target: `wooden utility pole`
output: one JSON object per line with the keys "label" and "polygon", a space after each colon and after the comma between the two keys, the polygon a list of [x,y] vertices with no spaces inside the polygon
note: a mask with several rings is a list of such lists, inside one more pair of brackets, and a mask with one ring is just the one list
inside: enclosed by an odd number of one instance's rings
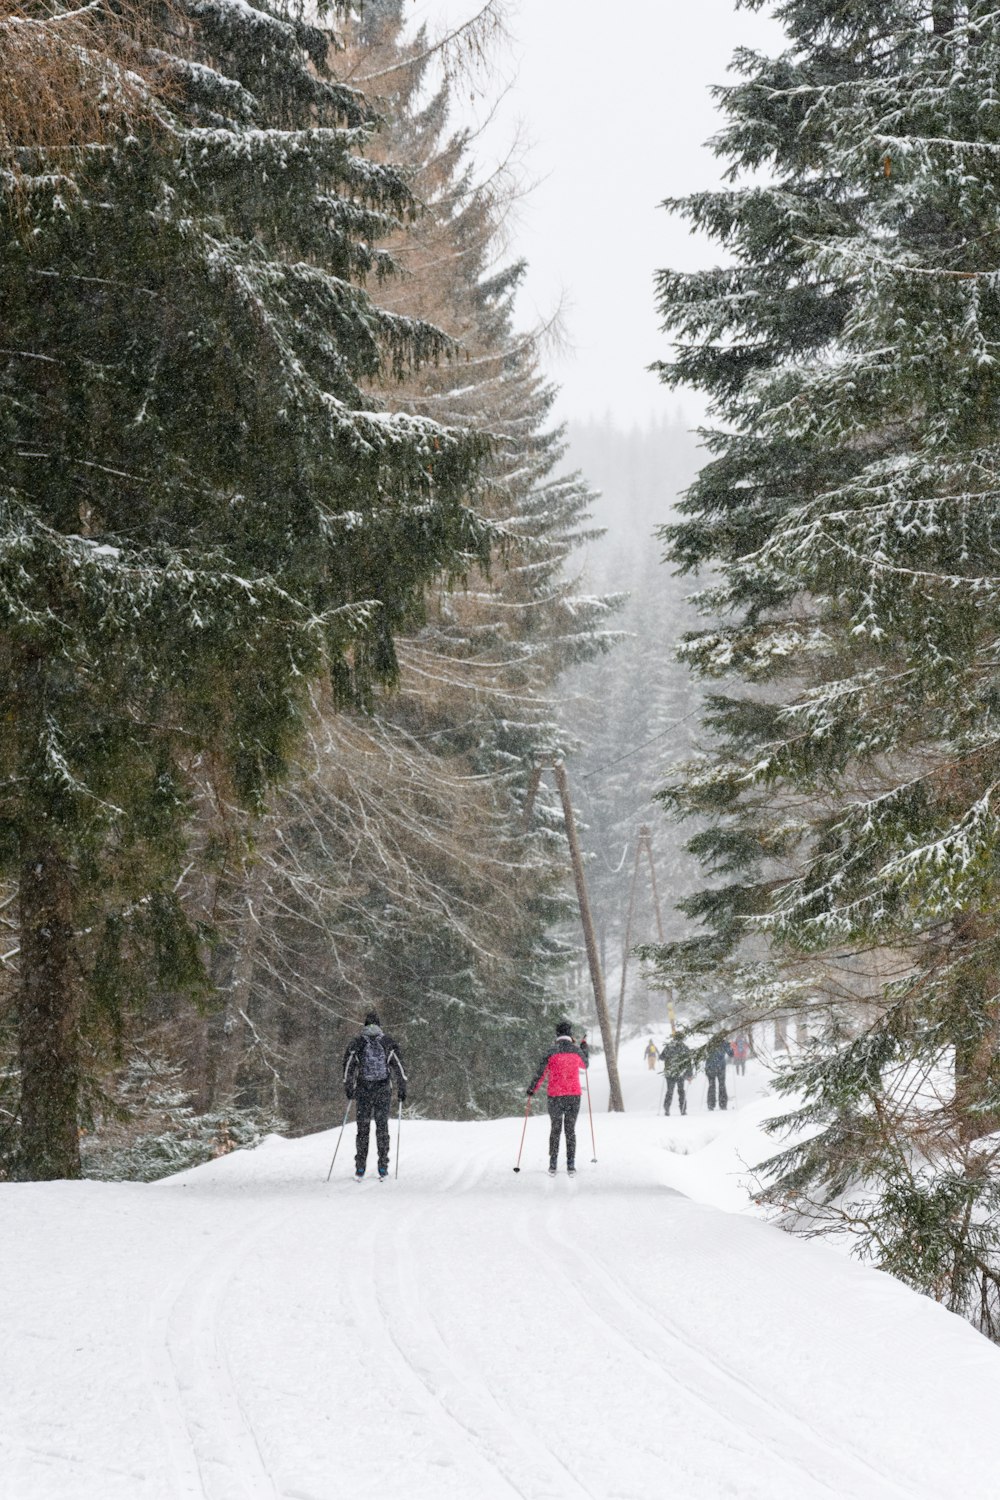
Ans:
{"label": "wooden utility pole", "polygon": [[[590,973],[609,1077],[610,1091],[609,1109],[613,1112],[625,1112],[617,1066],[617,1056],[612,1033],[598,948],[586,885],[584,868],[578,841],[565,766],[561,760],[550,762],[561,799]],[[525,803],[524,820],[528,824],[543,767],[540,763],[533,770]]]}

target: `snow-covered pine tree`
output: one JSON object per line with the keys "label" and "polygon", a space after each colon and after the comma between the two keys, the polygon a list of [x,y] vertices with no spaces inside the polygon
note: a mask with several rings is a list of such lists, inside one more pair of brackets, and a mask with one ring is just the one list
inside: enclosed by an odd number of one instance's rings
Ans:
{"label": "snow-covered pine tree", "polygon": [[589,488],[577,477],[560,473],[563,440],[550,426],[551,391],[540,373],[536,338],[515,333],[512,306],[522,268],[497,264],[508,194],[504,181],[476,182],[469,137],[449,124],[450,89],[424,91],[431,40],[403,33],[404,6],[391,0],[366,7],[360,30],[346,29],[345,75],[380,89],[379,106],[387,121],[383,149],[409,165],[426,213],[390,243],[407,276],[377,293],[391,312],[408,306],[449,331],[463,351],[453,367],[425,367],[381,395],[410,416],[494,436],[475,501],[504,537],[488,572],[473,568],[464,587],[435,593],[424,626],[401,641],[399,688],[374,696],[368,717],[323,715],[315,730],[315,756],[276,804],[274,821],[282,836],[269,848],[260,926],[242,924],[257,950],[228,1031],[215,1034],[229,1065],[215,1076],[242,1099],[271,1086],[249,1023],[282,1053],[282,1106],[296,1129],[314,1128],[329,1119],[329,1091],[349,1029],[372,1002],[406,1044],[422,1107],[456,1116],[508,1110],[534,1062],[563,949],[550,928],[564,909],[569,864],[559,816],[548,806],[535,833],[521,829],[525,777],[535,754],[559,747],[554,700],[556,679],[565,666],[594,654],[607,639],[611,601],[579,594],[569,559],[588,529]]}
{"label": "snow-covered pine tree", "polygon": [[[734,1021],[789,1007],[807,1017],[811,1040],[780,1080],[797,1103],[783,1123],[808,1129],[773,1163],[773,1195],[809,1221],[847,1227],[879,1264],[997,1334],[1000,1330],[1000,1201],[996,1186],[1000,1085],[1000,945],[996,787],[1000,783],[995,658],[1000,612],[998,407],[1000,160],[1000,23],[990,6],[899,5],[870,18],[864,67],[851,6],[786,5],[785,15],[827,12],[819,46],[788,60],[789,94],[809,146],[808,180],[837,186],[830,198],[855,205],[851,217],[795,232],[807,285],[823,286],[841,314],[825,340],[754,373],[720,409],[735,425],[723,454],[757,451],[756,485],[743,462],[729,472],[736,507],[760,528],[703,550],[724,572],[709,601],[725,621],[691,647],[702,670],[736,672],[766,689],[716,703],[709,752],[668,794],[677,805],[717,815],[699,845],[716,874],[736,873],[731,887],[707,891],[694,911],[717,931],[716,956],[754,931],[770,945],[770,976],[761,967],[729,1010]],[[829,81],[813,71],[832,43],[849,42],[850,75]],[[717,526],[706,489],[690,498],[702,532]],[[683,285],[675,279],[665,314],[683,324]]]}
{"label": "snow-covered pine tree", "polygon": [[[851,305],[851,288],[828,277],[811,249],[838,235],[851,233],[879,183],[840,174],[825,150],[823,127],[816,114],[816,100],[891,68],[894,50],[883,43],[907,8],[868,3],[847,7],[824,0],[797,0],[781,10],[791,46],[776,59],[741,51],[733,61],[740,80],[716,91],[726,123],[712,144],[727,166],[728,186],[665,204],[720,244],[728,264],[698,273],[661,272],[658,277],[659,310],[676,339],[673,359],[658,366],[668,385],[691,384],[707,395],[714,424],[700,433],[711,457],[678,507],[682,520],[662,529],[669,556],[685,573],[733,563],[758,549],[796,493],[838,483],[846,457],[819,444],[807,450],[765,419],[772,383],[801,360],[816,359],[835,344]],[[710,969],[744,938],[743,918],[767,899],[755,886],[762,861],[781,853],[775,827],[760,828],[738,781],[729,786],[711,773],[702,792],[688,774],[675,804],[679,810],[711,819],[691,848],[712,872],[711,884],[685,903],[687,914],[708,926],[678,958],[693,970]],[[772,715],[759,693],[734,699],[718,691],[709,695],[707,727],[717,740],[740,747],[769,739]],[[766,679],[773,663],[742,654],[722,621],[692,639],[686,648],[695,669],[710,680],[738,671]],[[736,619],[756,620],[780,603],[750,567],[729,585]],[[787,641],[809,647],[809,630],[792,621]]]}
{"label": "snow-covered pine tree", "polygon": [[182,1066],[161,1053],[133,1051],[117,1071],[101,1101],[101,1109],[82,1136],[81,1157],[85,1177],[114,1181],[152,1181],[202,1164],[238,1149],[254,1148],[266,1135],[281,1131],[285,1123],[267,1108],[221,1110],[198,1113],[192,1106],[191,1095]]}
{"label": "snow-covered pine tree", "polygon": [[[306,20],[297,7],[221,0],[183,0],[168,11],[99,17],[115,46],[66,67],[65,90],[97,87],[108,104],[93,115],[67,110],[64,136],[5,134],[0,176],[0,303],[5,339],[0,361],[0,641],[6,696],[0,724],[1,865],[18,893],[19,945],[15,1003],[20,1094],[17,1172],[27,1178],[78,1174],[78,1102],[86,1049],[115,1034],[148,987],[204,988],[203,952],[178,896],[194,777],[208,779],[220,801],[258,807],[300,733],[311,684],[325,680],[332,703],[358,702],[398,673],[394,637],[419,615],[425,584],[443,570],[458,573],[488,552],[488,532],[464,501],[484,445],[480,435],[385,409],[361,384],[447,353],[447,338],[419,319],[378,309],[359,283],[393,272],[392,258],[376,247],[416,205],[398,170],[363,155],[375,121],[363,98],[330,75],[335,38],[326,22]],[[136,108],[115,109],[126,80],[114,57],[126,53],[149,68],[126,75]],[[9,98],[17,50],[2,52],[0,93]],[[28,7],[15,20],[33,24],[43,13]]]}

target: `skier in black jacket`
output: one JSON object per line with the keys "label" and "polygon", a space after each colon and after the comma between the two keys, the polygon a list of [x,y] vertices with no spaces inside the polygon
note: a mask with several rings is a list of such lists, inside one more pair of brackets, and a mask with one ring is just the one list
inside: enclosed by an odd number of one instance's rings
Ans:
{"label": "skier in black jacket", "polygon": [[675,1035],[664,1047],[659,1056],[663,1062],[666,1086],[665,1093],[664,1114],[670,1115],[674,1092],[676,1088],[680,1114],[685,1115],[687,1110],[686,1091],[686,1084],[693,1076],[693,1068],[690,1051],[685,1043]]}
{"label": "skier in black jacket", "polygon": [[395,1076],[399,1102],[404,1103],[407,1096],[407,1079],[398,1046],[392,1038],[383,1033],[376,1011],[366,1013],[363,1030],[348,1045],[344,1058],[344,1086],[347,1100],[356,1099],[356,1177],[359,1181],[365,1174],[370,1138],[371,1120],[375,1120],[379,1179],[384,1179],[388,1174],[390,1139],[388,1121],[391,1103],[391,1080]]}
{"label": "skier in black jacket", "polygon": [[715,1109],[716,1101],[716,1086],[718,1086],[719,1110],[726,1110],[728,1102],[726,1083],[726,1066],[733,1056],[733,1049],[723,1033],[718,1033],[713,1039],[706,1054],[704,1066],[708,1083],[707,1106],[710,1111]]}

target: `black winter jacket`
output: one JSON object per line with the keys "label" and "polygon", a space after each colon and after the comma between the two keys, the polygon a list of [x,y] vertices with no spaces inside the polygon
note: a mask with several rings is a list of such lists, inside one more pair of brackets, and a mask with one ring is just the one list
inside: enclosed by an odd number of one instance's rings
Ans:
{"label": "black winter jacket", "polygon": [[346,1097],[352,1098],[357,1088],[379,1086],[366,1083],[361,1076],[361,1064],[367,1037],[375,1037],[385,1052],[389,1080],[395,1077],[399,1101],[405,1101],[407,1092],[407,1077],[397,1043],[377,1026],[368,1026],[349,1043],[344,1056],[343,1079]]}
{"label": "black winter jacket", "polygon": [[690,1052],[686,1044],[678,1039],[673,1039],[667,1043],[659,1055],[664,1064],[664,1072],[667,1077],[677,1079],[690,1079],[693,1075],[693,1066]]}
{"label": "black winter jacket", "polygon": [[732,1045],[726,1041],[722,1041],[713,1045],[706,1054],[704,1066],[706,1075],[722,1075],[728,1062],[734,1055]]}

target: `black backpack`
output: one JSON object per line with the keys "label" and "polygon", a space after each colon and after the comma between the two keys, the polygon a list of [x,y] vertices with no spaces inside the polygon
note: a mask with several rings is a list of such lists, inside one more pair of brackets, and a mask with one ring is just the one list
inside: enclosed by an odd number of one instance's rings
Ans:
{"label": "black backpack", "polygon": [[366,1083],[372,1083],[384,1081],[389,1077],[385,1050],[380,1036],[364,1035],[360,1060],[360,1080]]}

